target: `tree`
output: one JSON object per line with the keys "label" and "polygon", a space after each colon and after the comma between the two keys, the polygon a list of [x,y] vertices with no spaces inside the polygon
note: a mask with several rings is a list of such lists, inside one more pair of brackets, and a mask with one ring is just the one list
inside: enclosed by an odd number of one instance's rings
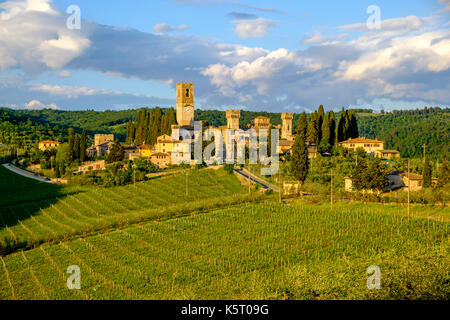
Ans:
{"label": "tree", "polygon": [[113,163],[123,161],[124,157],[124,149],[121,145],[118,140],[116,140],[111,147],[110,152],[107,157],[107,162],[109,163]]}
{"label": "tree", "polygon": [[439,174],[438,187],[441,188],[445,187],[449,182],[449,170],[446,157],[445,157],[441,166]]}
{"label": "tree", "polygon": [[86,158],[86,153],[87,139],[86,132],[84,129],[81,136],[80,145],[80,160],[81,162],[85,162]]}
{"label": "tree", "polygon": [[331,134],[330,127],[329,119],[329,115],[324,115],[323,117],[322,128],[321,130],[322,134],[321,143],[322,141],[325,143],[331,146],[330,141]]}
{"label": "tree", "polygon": [[309,143],[313,143],[316,145],[320,144],[319,143],[319,138],[318,121],[318,117],[317,110],[315,113],[311,115],[311,119],[308,126],[307,133],[307,137],[306,142]]}
{"label": "tree", "polygon": [[350,138],[354,139],[359,137],[359,132],[357,120],[354,110],[351,110],[349,115],[350,121]]}
{"label": "tree", "polygon": [[428,157],[425,157],[423,172],[423,187],[426,188],[430,188],[432,185],[432,169],[430,165]]}
{"label": "tree", "polygon": [[138,117],[135,132],[135,139],[134,141],[136,145],[140,145],[143,144],[144,140],[144,126],[146,119],[146,111],[145,109],[141,109],[138,113]]}
{"label": "tree", "polygon": [[133,144],[134,140],[134,125],[132,120],[129,120],[129,122],[127,124],[126,140],[126,144],[129,145]]}
{"label": "tree", "polygon": [[81,156],[80,147],[81,138],[79,134],[76,134],[74,139],[73,150],[73,161],[77,161],[80,160],[80,154]]}
{"label": "tree", "polygon": [[355,168],[351,176],[353,186],[356,190],[360,191],[371,190],[380,192],[383,191],[386,186],[387,182],[386,173],[386,169],[379,158],[363,158],[358,161],[358,164]]}
{"label": "tree", "polygon": [[68,131],[68,148],[67,153],[68,157],[67,159],[69,163],[72,163],[74,159],[74,132],[73,128],[69,128]]}
{"label": "tree", "polygon": [[300,116],[297,122],[296,129],[296,134],[298,135],[302,135],[304,140],[306,141],[306,135],[308,126],[307,117],[305,112],[303,112]]}
{"label": "tree", "polygon": [[325,115],[324,109],[323,105],[320,105],[318,111],[318,137],[319,137],[318,141],[320,142],[322,139],[322,127]]}
{"label": "tree", "polygon": [[329,114],[329,123],[330,137],[329,144],[332,146],[336,145],[336,118],[334,112],[331,110]]}
{"label": "tree", "polygon": [[303,135],[297,135],[292,149],[292,154],[291,171],[294,177],[302,184],[303,184],[305,180],[309,170],[309,164],[308,151]]}

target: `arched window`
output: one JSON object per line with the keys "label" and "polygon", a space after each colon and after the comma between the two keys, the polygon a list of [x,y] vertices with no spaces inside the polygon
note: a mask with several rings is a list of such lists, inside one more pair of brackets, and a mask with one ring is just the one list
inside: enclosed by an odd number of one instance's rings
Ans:
{"label": "arched window", "polygon": [[186,97],[189,97],[190,95],[190,90],[188,89],[186,89]]}

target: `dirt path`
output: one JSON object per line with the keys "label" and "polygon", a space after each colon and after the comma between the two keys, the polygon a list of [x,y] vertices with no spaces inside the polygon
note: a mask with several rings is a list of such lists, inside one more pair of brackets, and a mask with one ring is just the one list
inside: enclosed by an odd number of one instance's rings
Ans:
{"label": "dirt path", "polygon": [[41,182],[53,184],[55,182],[49,181],[44,177],[35,175],[29,172],[16,167],[10,164],[3,164],[4,167],[9,170],[15,173],[28,178],[36,180]]}

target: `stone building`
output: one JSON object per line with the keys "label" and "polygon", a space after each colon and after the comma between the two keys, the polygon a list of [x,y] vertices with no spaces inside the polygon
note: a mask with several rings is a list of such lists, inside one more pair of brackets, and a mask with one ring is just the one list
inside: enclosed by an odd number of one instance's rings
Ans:
{"label": "stone building", "polygon": [[56,141],[42,141],[38,143],[38,146],[39,150],[44,151],[48,151],[57,149],[60,144],[60,142]]}
{"label": "stone building", "polygon": [[104,160],[100,160],[98,161],[88,162],[84,162],[83,164],[79,166],[78,171],[74,173],[76,174],[83,173],[87,173],[93,171],[97,171],[104,170],[106,167],[106,161]]}
{"label": "stone building", "polygon": [[227,129],[238,130],[239,130],[240,125],[240,121],[241,111],[239,110],[228,110],[226,111],[227,125]]}
{"label": "stone building", "polygon": [[177,83],[177,122],[179,127],[188,126],[194,126],[194,83]]}
{"label": "stone building", "polygon": [[281,132],[281,139],[287,140],[291,141],[295,139],[295,137],[292,133],[293,127],[293,122],[294,114],[292,113],[282,113],[281,116],[282,121]]}
{"label": "stone building", "polygon": [[356,150],[360,148],[364,149],[367,153],[375,153],[373,152],[384,150],[384,142],[382,141],[375,140],[371,139],[367,139],[363,137],[358,137],[360,138],[351,139],[339,143],[339,146],[356,151]]}
{"label": "stone building", "polygon": [[252,128],[256,130],[264,129],[269,130],[269,129],[271,125],[270,118],[261,116],[257,117],[252,121]]}
{"label": "stone building", "polygon": [[391,160],[395,159],[399,159],[401,154],[400,153],[399,151],[393,150],[378,150],[374,152],[375,156],[380,158],[383,159]]}
{"label": "stone building", "polygon": [[96,146],[101,145],[107,142],[114,142],[114,134],[96,134],[94,137],[94,145]]}

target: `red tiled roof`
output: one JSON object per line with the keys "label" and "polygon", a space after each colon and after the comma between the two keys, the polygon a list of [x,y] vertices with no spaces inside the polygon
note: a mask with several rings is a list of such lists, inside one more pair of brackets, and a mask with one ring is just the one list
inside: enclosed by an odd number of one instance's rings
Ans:
{"label": "red tiled roof", "polygon": [[385,143],[382,141],[370,139],[367,139],[363,137],[357,137],[359,138],[350,139],[346,141],[340,142],[340,144],[357,143],[380,143],[378,144]]}

